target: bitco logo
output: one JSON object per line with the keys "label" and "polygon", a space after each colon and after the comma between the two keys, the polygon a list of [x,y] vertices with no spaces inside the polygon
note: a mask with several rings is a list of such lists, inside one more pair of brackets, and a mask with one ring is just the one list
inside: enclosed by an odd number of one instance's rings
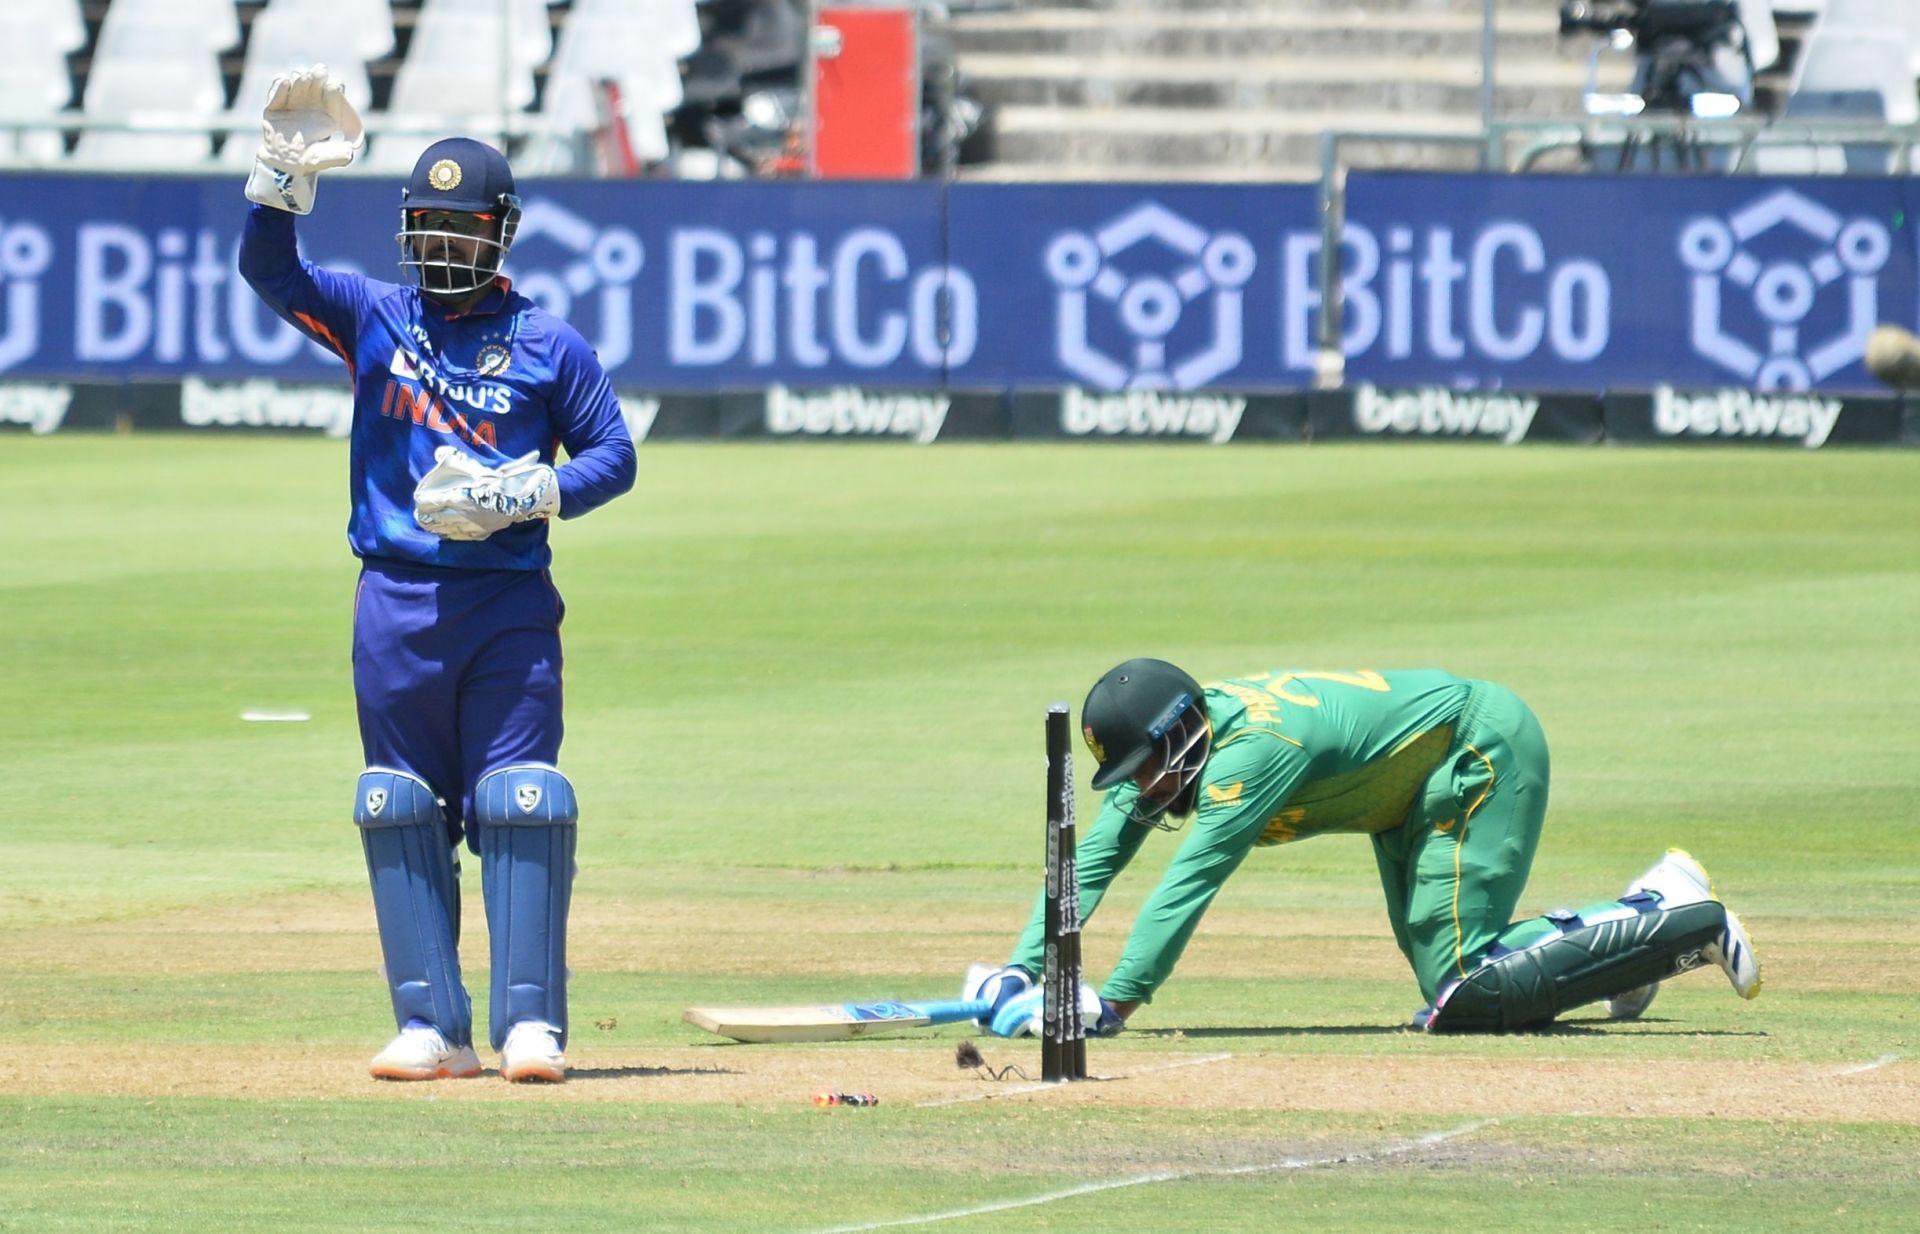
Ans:
{"label": "bitco logo", "polygon": [[35,353],[40,342],[40,278],[52,262],[54,245],[46,231],[31,222],[0,220],[0,372],[4,372]]}
{"label": "bitco logo", "polygon": [[936,263],[917,264],[900,236],[886,227],[856,226],[833,238],[808,230],[755,230],[743,236],[711,226],[677,228],[668,239],[667,353],[673,367],[696,367],[743,364],[751,368],[792,365],[804,370],[843,365],[862,370],[883,370],[897,365],[923,370],[962,365],[972,357],[978,337],[978,296],[972,279],[963,268]]}
{"label": "bitco logo", "polygon": [[[1048,244],[1044,256],[1045,271],[1056,288],[1056,355],[1063,368],[1098,389],[1193,389],[1235,368],[1242,360],[1243,332],[1242,289],[1255,272],[1255,248],[1244,235],[1224,230],[1213,232],[1154,202],[1146,202],[1094,229],[1063,231]],[[1197,330],[1202,339],[1177,348],[1171,340],[1190,307],[1208,318]],[[1117,354],[1101,347],[1095,337],[1112,338],[1114,325],[1125,349]],[[1093,320],[1097,312],[1110,318],[1104,329]]]}
{"label": "bitco logo", "polygon": [[[1761,390],[1802,390],[1863,356],[1867,338],[1877,320],[1878,277],[1892,250],[1886,226],[1868,216],[1845,220],[1830,209],[1792,190],[1780,189],[1725,217],[1703,216],[1688,222],[1680,232],[1677,252],[1691,273],[1691,342],[1697,353]],[[1761,328],[1744,338],[1728,320],[1729,298],[1747,297]],[[1824,299],[1835,305],[1819,316],[1841,321],[1822,336],[1809,337],[1808,325]],[[1758,254],[1754,243],[1765,238],[1767,257]]]}
{"label": "bitco logo", "polygon": [[[549,200],[534,199],[525,208],[515,238],[511,269],[515,288],[557,317],[580,324],[592,319],[590,342],[604,367],[612,370],[630,357],[633,339],[633,284],[644,264],[643,243],[631,229],[614,226],[601,227]],[[561,250],[557,264],[544,263],[547,241]],[[576,302],[587,300],[593,311],[589,314],[575,313]]]}

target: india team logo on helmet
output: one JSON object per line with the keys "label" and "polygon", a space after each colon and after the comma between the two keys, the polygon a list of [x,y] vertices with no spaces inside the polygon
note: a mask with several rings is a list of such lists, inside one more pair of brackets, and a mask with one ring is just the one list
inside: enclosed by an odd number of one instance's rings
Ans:
{"label": "india team logo on helmet", "polygon": [[462,181],[463,175],[460,165],[451,158],[439,160],[432,165],[427,174],[428,182],[432,188],[444,192],[450,191],[458,187]]}

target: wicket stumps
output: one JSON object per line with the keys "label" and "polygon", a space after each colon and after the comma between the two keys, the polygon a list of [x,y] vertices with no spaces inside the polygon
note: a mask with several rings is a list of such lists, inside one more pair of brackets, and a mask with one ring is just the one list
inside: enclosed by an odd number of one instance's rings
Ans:
{"label": "wicket stumps", "polygon": [[1047,763],[1047,811],[1044,982],[1042,1033],[1042,1079],[1049,1082],[1086,1079],[1085,1032],[1078,995],[1082,980],[1076,851],[1075,805],[1070,736],[1070,710],[1064,703],[1049,706],[1046,721]]}

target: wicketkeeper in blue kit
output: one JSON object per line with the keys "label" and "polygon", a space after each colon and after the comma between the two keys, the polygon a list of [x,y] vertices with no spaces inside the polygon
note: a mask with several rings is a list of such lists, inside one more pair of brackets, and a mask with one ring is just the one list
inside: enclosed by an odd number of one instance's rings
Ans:
{"label": "wicketkeeper in blue kit", "polygon": [[513,290],[500,272],[521,212],[507,159],[484,143],[454,137],[426,149],[401,196],[400,262],[412,286],[324,270],[297,256],[294,217],[311,211],[317,172],[349,163],[363,143],[362,127],[338,84],[319,66],[276,79],[268,101],[239,259],[241,275],[280,316],[345,360],[354,389],[348,542],[362,564],[354,612],[353,673],[365,759],[354,814],[363,843],[398,1036],[371,1061],[375,1078],[415,1080],[478,1075],[470,1004],[458,963],[460,838],[479,855],[491,946],[490,1034],[505,1080],[563,1081],[567,1035],[566,935],[578,819],[574,788],[556,766],[563,733],[560,626],[565,607],[549,575],[548,519],[583,515],[633,486],[636,452],[599,360],[576,331]]}

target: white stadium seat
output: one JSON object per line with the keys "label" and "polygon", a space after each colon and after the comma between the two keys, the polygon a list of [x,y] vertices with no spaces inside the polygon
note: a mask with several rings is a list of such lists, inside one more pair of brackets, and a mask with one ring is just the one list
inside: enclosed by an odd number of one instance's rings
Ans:
{"label": "white stadium seat", "polygon": [[164,23],[198,30],[209,51],[220,51],[237,46],[241,40],[241,31],[234,0],[115,0],[109,5],[102,27],[102,39],[113,25],[121,23],[145,27]]}
{"label": "white stadium seat", "polygon": [[644,3],[634,3],[630,0],[575,0],[570,21],[584,16],[626,18],[645,23],[653,30],[657,45],[676,59],[689,55],[699,47],[701,40],[698,15],[694,0],[648,0]]}
{"label": "white stadium seat", "polygon": [[[72,101],[72,80],[66,60],[65,31],[39,13],[31,12],[18,0],[8,0],[0,9],[0,43],[9,49],[8,71],[0,76],[0,115],[34,116],[59,112]],[[58,130],[0,128],[0,165],[57,163],[65,154],[64,140]]]}
{"label": "white stadium seat", "polygon": [[1877,37],[1905,48],[1912,68],[1911,76],[1920,76],[1920,4],[1912,0],[1825,0],[1824,8],[1809,38],[1810,45],[1830,31],[1853,37]]}
{"label": "white stadium seat", "polygon": [[14,14],[35,19],[43,28],[43,33],[49,37],[53,46],[64,52],[77,52],[85,47],[87,36],[81,0],[0,0],[0,20]]}
{"label": "white stadium seat", "polygon": [[1868,90],[1880,94],[1884,105],[1884,119],[1891,124],[1910,124],[1920,121],[1920,94],[1916,93],[1913,52],[1903,38],[1890,38],[1888,27],[1844,27],[1830,18],[1818,24],[1804,49],[1792,82],[1790,94],[1806,91]]}
{"label": "white stadium seat", "polygon": [[503,112],[523,112],[535,97],[534,71],[552,52],[552,37],[545,4],[537,0],[509,0],[508,17],[503,21],[500,0],[427,0],[420,10],[406,58],[397,72],[385,119],[403,124],[410,121],[432,124],[434,132],[388,132],[372,137],[361,169],[376,173],[406,173],[424,149],[438,138],[451,135],[484,135],[480,127],[497,123]]}
{"label": "white stadium seat", "polygon": [[[470,49],[481,46],[480,39],[491,37],[496,42],[502,37],[497,24],[504,10],[507,18],[506,38],[510,40],[515,61],[531,67],[545,62],[552,52],[552,28],[545,0],[423,0],[416,30],[416,39],[421,26],[456,27],[463,23],[483,23],[486,28],[472,30],[468,44]],[[657,0],[644,0],[637,7],[649,7]]]}
{"label": "white stadium seat", "polygon": [[643,161],[663,159],[669,150],[663,114],[678,106],[682,97],[677,61],[656,14],[640,12],[637,7],[620,8],[576,6],[562,32],[549,72],[541,113],[550,129],[531,144],[527,155],[530,168],[549,174],[594,170],[576,164],[581,135],[598,128],[602,121],[597,82],[608,81],[618,87],[633,153]]}
{"label": "white stadium seat", "polygon": [[[71,158],[77,163],[100,166],[184,167],[206,160],[212,151],[210,130],[182,131],[175,122],[195,115],[211,122],[225,108],[225,91],[212,39],[203,26],[159,13],[150,0],[121,0],[106,14],[84,89],[83,110],[88,117],[128,122],[136,131],[84,130]],[[170,127],[138,129],[143,119]],[[231,0],[221,0],[231,18]]]}
{"label": "white stadium seat", "polygon": [[395,48],[395,33],[392,7],[388,0],[268,0],[265,16],[272,16],[277,21],[300,21],[318,39],[323,39],[331,46],[350,45],[356,58],[364,63],[388,55]]}
{"label": "white stadium seat", "polygon": [[[1791,81],[1785,114],[1788,125],[1795,118],[1904,125],[1920,123],[1920,93],[1916,92],[1914,54],[1900,25],[1885,20],[1889,15],[1870,0],[1830,0],[1827,14],[1816,24],[1801,53]],[[1766,174],[1883,174],[1890,169],[1891,153],[1884,145],[1822,143],[1802,145],[1759,145],[1754,150],[1754,169]],[[1848,23],[1872,19],[1868,26]]]}

